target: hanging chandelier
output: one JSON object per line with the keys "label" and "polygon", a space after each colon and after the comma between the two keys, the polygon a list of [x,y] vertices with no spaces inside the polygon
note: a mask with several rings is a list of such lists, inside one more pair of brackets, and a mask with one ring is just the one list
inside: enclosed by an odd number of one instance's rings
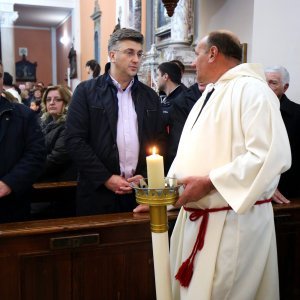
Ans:
{"label": "hanging chandelier", "polygon": [[176,8],[178,1],[179,0],[162,0],[163,3],[167,11],[168,16],[171,17],[173,16],[175,8]]}

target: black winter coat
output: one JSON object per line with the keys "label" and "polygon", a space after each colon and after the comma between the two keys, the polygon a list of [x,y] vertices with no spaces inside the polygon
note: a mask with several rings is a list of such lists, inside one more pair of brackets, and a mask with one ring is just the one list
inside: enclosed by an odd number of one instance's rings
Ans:
{"label": "black winter coat", "polygon": [[0,168],[0,180],[9,186],[12,190],[11,194],[0,199],[0,222],[16,221],[25,219],[29,213],[30,206],[29,197],[29,192],[33,183],[34,183],[42,171],[46,157],[44,139],[42,132],[35,113],[23,104],[12,103],[1,96],[0,103],[0,155],[1,159]]}
{"label": "black winter coat", "polygon": [[175,98],[173,100],[172,106],[169,112],[169,126],[168,145],[168,149],[166,158],[165,162],[166,170],[170,170],[169,169],[176,155],[178,146],[183,128],[187,118],[196,101],[200,98],[202,94],[199,89],[198,83],[192,84],[192,86],[185,90]]}
{"label": "black winter coat", "polygon": [[291,168],[281,175],[281,176],[278,188],[281,193],[288,198],[300,198],[300,186],[299,182],[300,174],[300,105],[290,100],[284,94],[280,100],[280,109],[282,117],[286,127],[290,143],[291,149],[292,159],[292,163]]}
{"label": "black winter coat", "polygon": [[[78,167],[79,173],[79,181],[77,193],[77,214],[82,215],[116,212],[121,211],[130,211],[136,205],[134,194],[128,196],[117,196],[103,185],[112,175],[120,175],[119,156],[116,139],[117,135],[118,105],[117,90],[107,72],[98,78],[85,81],[78,85],[73,95],[68,114],[66,125],[66,144],[72,158]],[[132,96],[137,114],[138,130],[138,135],[140,146],[138,162],[135,174],[140,174],[146,177],[146,155],[149,155],[149,148],[155,145],[159,148],[160,154],[164,154],[165,134],[159,98],[155,92],[149,87],[138,81],[136,76],[132,89]],[[121,206],[124,201],[131,204],[124,208]]]}
{"label": "black winter coat", "polygon": [[50,182],[65,181],[71,181],[76,180],[77,174],[76,168],[67,151],[65,145],[65,120],[63,119],[55,122],[51,116],[41,123],[43,134],[44,132],[47,155],[46,163],[45,168],[41,176],[38,181]]}

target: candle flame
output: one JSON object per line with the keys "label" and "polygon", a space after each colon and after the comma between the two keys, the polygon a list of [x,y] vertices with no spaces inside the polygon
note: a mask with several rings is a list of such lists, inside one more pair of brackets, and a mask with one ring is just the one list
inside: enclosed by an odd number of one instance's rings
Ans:
{"label": "candle flame", "polygon": [[155,146],[152,148],[152,153],[153,155],[157,154],[157,150]]}

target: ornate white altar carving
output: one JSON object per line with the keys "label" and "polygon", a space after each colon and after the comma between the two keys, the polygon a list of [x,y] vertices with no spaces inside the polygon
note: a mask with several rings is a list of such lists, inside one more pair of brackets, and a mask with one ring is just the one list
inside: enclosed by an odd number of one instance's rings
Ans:
{"label": "ornate white altar carving", "polygon": [[185,66],[185,72],[182,81],[186,86],[192,85],[195,81],[195,71],[191,66],[191,65],[195,58],[194,50],[192,46],[194,30],[193,12],[194,0],[180,0],[175,9],[173,17],[169,18],[164,10],[163,3],[159,0],[155,0],[155,43],[147,54],[142,64],[139,74],[139,78],[145,83],[155,88],[156,74],[156,70],[158,65],[163,62],[175,59],[180,60]]}

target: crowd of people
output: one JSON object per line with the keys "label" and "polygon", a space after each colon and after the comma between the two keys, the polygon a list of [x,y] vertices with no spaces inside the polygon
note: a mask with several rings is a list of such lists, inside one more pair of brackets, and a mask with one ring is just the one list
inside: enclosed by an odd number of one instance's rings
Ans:
{"label": "crowd of people", "polygon": [[[143,34],[134,30],[125,28],[114,31],[108,42],[109,63],[105,67],[105,72],[100,76],[100,66],[93,60],[87,62],[86,67],[91,78],[78,84],[73,94],[67,86],[58,85],[45,87],[42,82],[14,86],[12,76],[4,71],[0,61],[0,154],[2,158],[0,166],[0,222],[25,220],[30,208],[30,189],[33,183],[39,181],[59,181],[78,180],[76,205],[77,215],[85,215],[133,211],[137,213],[148,209],[144,206],[136,206],[132,183],[138,183],[141,178],[146,176],[146,158],[151,147],[156,146],[165,158],[165,171],[170,176],[176,176],[185,188],[174,206],[181,208],[171,240],[172,287],[174,299],[203,299],[220,299],[225,296],[231,299],[278,299],[278,283],[274,224],[271,200],[281,203],[289,203],[288,198],[300,197],[298,180],[300,169],[299,161],[300,140],[298,132],[300,117],[300,105],[289,100],[285,94],[289,86],[289,74],[284,67],[271,67],[264,70],[260,64],[241,64],[242,52],[239,40],[233,33],[225,31],[215,31],[204,37],[198,44],[195,50],[196,57],[192,65],[196,68],[196,83],[188,88],[181,82],[185,66],[178,60],[161,63],[157,69],[157,83],[158,93],[140,81],[137,76],[143,57]],[[253,264],[253,252],[259,264]],[[260,251],[254,248],[260,244]]]}
{"label": "crowd of people", "polygon": [[[143,34],[130,29],[124,29],[113,32],[108,43],[110,63],[106,65],[104,74],[100,75],[100,66],[96,60],[88,60],[85,66],[89,79],[79,84],[74,93],[66,85],[45,86],[43,82],[28,82],[17,85],[13,84],[13,77],[2,68],[1,103],[7,103],[17,109],[19,105],[28,106],[33,114],[43,138],[45,147],[45,160],[39,158],[41,166],[38,176],[30,176],[32,182],[78,181],[76,206],[78,215],[130,211],[136,207],[134,195],[131,183],[146,174],[145,158],[151,146],[157,146],[165,161],[165,173],[167,174],[175,158],[183,129],[190,112],[206,90],[207,83],[199,80],[198,75],[196,83],[189,87],[185,86],[182,81],[185,70],[183,63],[179,60],[164,62],[157,66],[157,88],[156,92],[139,81],[137,75],[143,56]],[[280,110],[287,130],[292,152],[292,168],[283,174],[279,183],[279,188],[274,192],[273,200],[279,203],[289,203],[288,199],[300,196],[299,186],[296,182],[300,171],[298,154],[300,146],[297,130],[300,111],[300,105],[289,100],[285,93],[289,85],[289,74],[284,67],[272,67],[265,70],[266,81],[278,97],[280,102]],[[197,69],[196,60],[191,65]],[[1,173],[0,184],[3,178],[6,174]],[[1,117],[1,125],[3,122],[5,112]]]}

